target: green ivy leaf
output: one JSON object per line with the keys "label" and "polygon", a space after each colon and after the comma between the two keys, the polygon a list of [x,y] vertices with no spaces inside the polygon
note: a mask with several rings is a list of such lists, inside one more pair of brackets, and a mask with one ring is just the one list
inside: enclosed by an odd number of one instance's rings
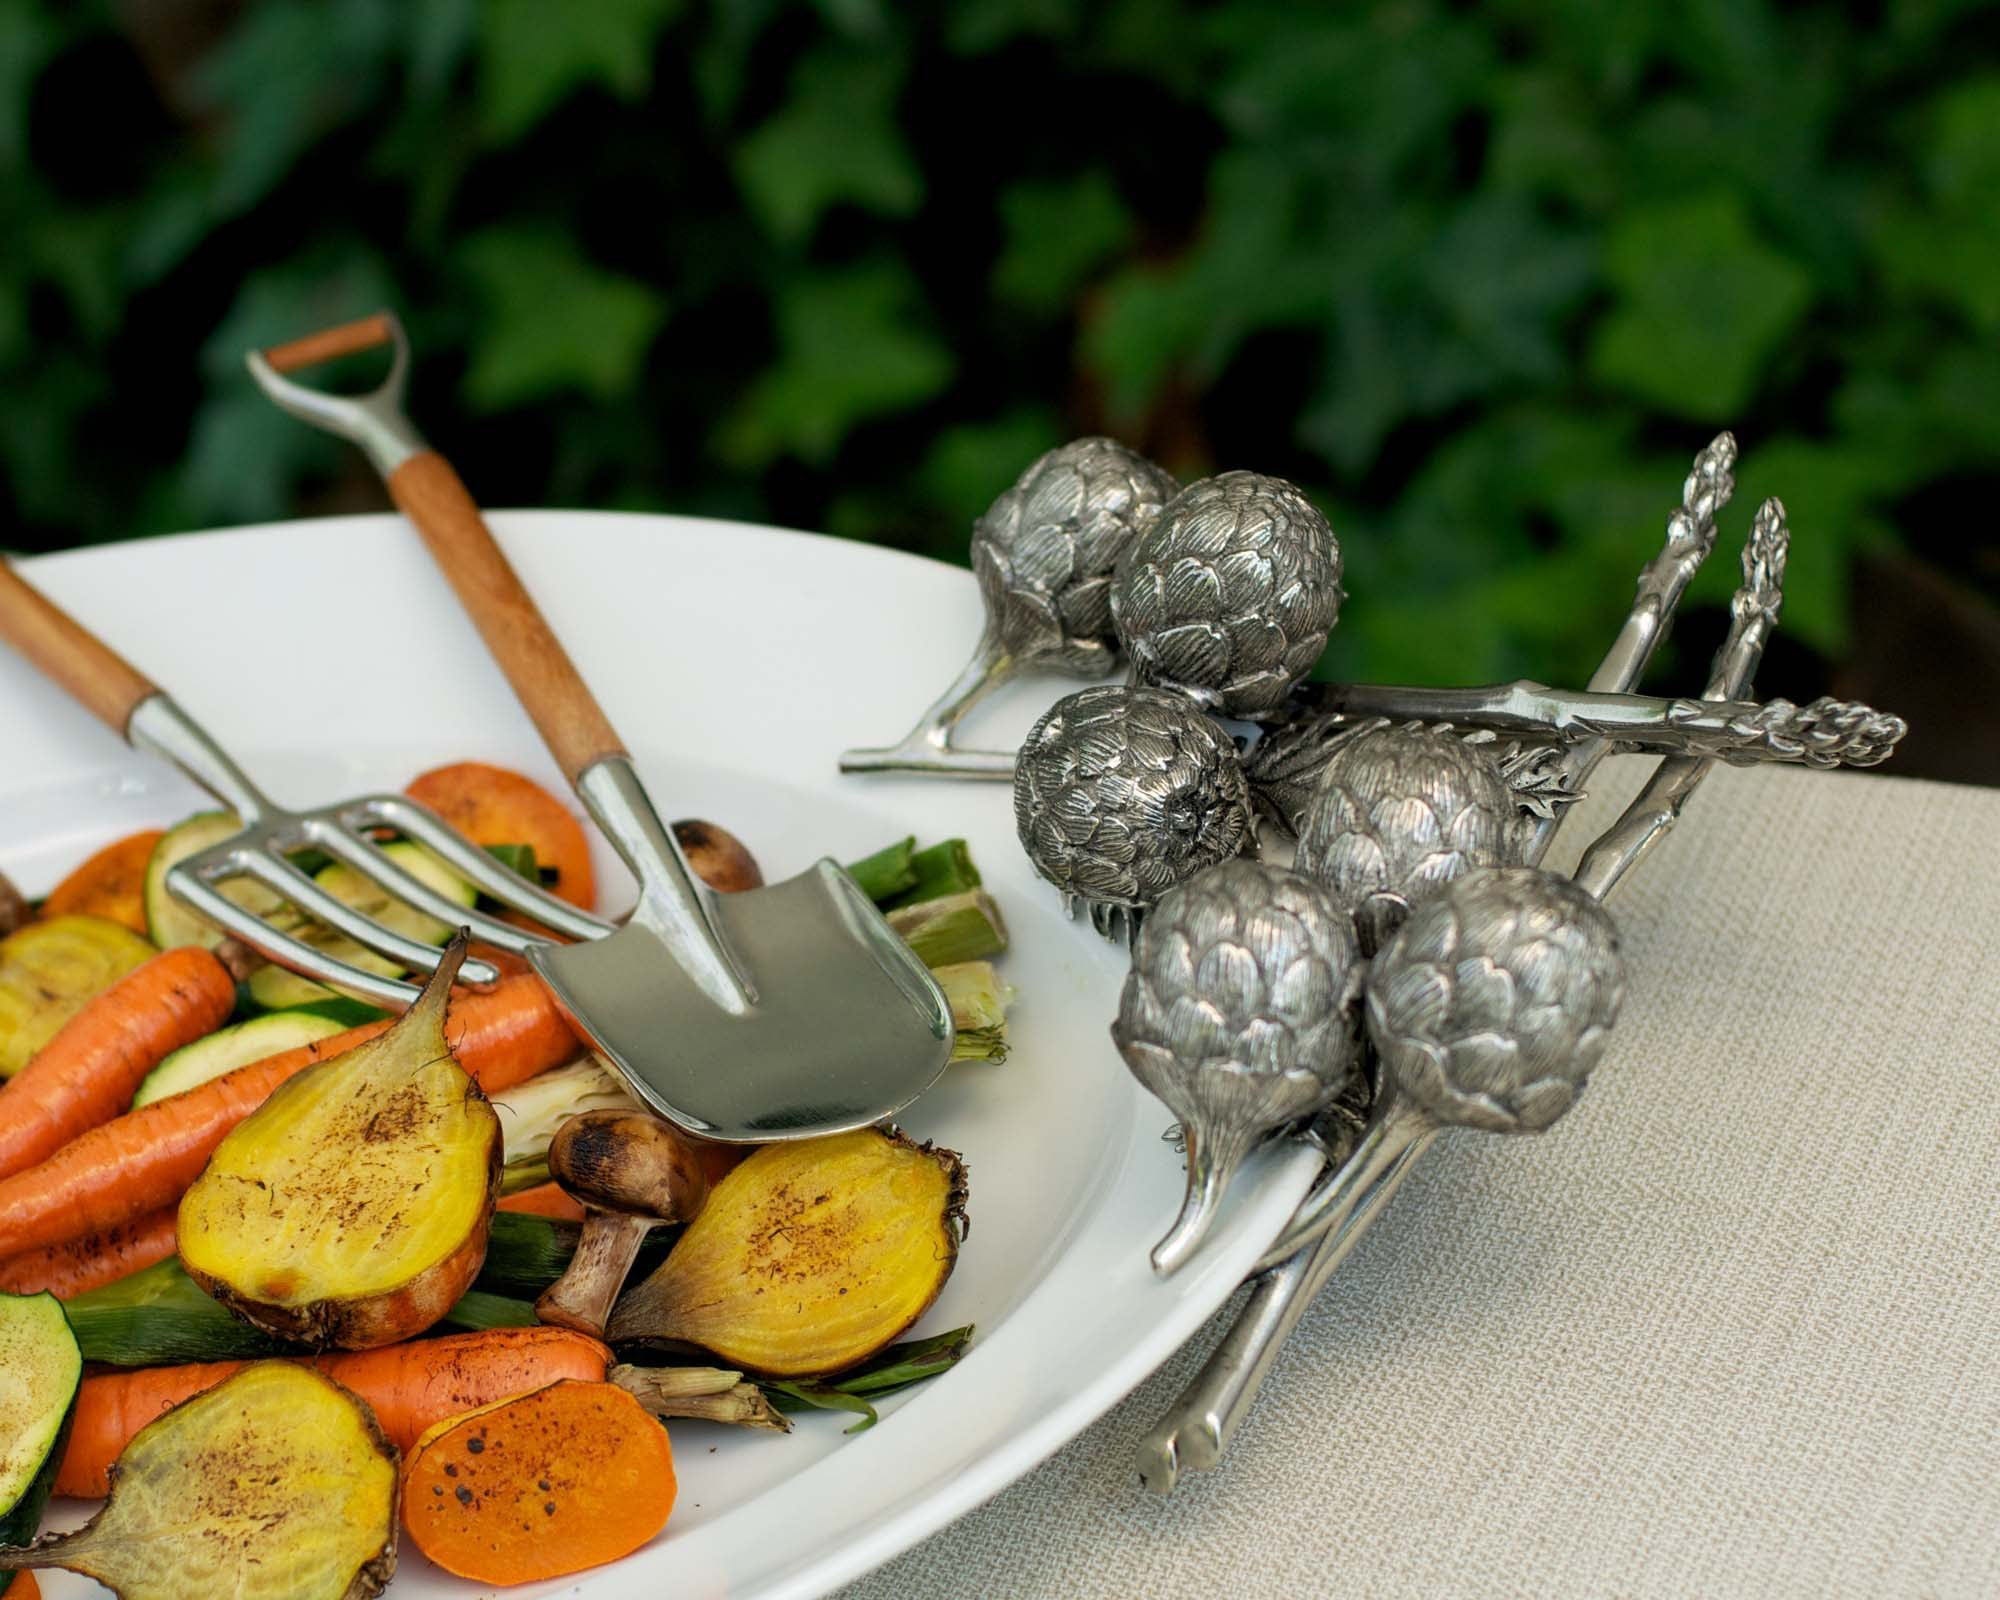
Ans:
{"label": "green ivy leaf", "polygon": [[51,14],[51,9],[35,0],[0,0],[0,171],[18,169],[26,158],[29,103],[36,77],[61,40],[61,33]]}
{"label": "green ivy leaf", "polygon": [[862,421],[915,406],[948,386],[956,363],[948,346],[918,324],[923,301],[914,278],[898,261],[880,259],[788,280],[778,289],[776,311],[780,358],[753,385],[720,430],[717,444],[734,465],[757,468],[788,454],[819,465],[829,461],[847,434]]}
{"label": "green ivy leaf", "polygon": [[195,416],[178,486],[187,503],[201,507],[204,520],[240,523],[282,519],[293,507],[302,482],[333,476],[353,455],[343,443],[280,412],[252,385],[243,364],[247,352],[362,316],[396,303],[388,272],[378,257],[351,242],[315,251],[248,278],[228,311],[203,342],[199,359],[207,393]]}
{"label": "green ivy leaf", "polygon": [[1746,406],[1770,355],[1804,315],[1813,298],[1813,283],[1803,270],[1760,239],[1733,193],[1638,206],[1613,226],[1606,245],[1606,266],[1618,300],[1596,330],[1588,360],[1596,378],[1676,415],[1711,421],[1728,417]]}
{"label": "green ivy leaf", "polygon": [[1765,498],[1776,495],[1785,505],[1793,540],[1785,574],[1781,627],[1789,634],[1836,658],[1846,648],[1850,630],[1850,580],[1853,551],[1876,535],[1871,506],[1898,482],[1897,464],[1856,440],[1833,444],[1785,436],[1747,451],[1737,470],[1738,490],[1729,515],[1746,519]]}
{"label": "green ivy leaf", "polygon": [[1124,249],[1132,234],[1133,223],[1108,175],[1095,168],[1072,179],[1016,184],[1000,192],[998,205],[1008,240],[992,274],[994,287],[999,295],[1027,308],[1047,314],[1058,312],[1097,269]]}
{"label": "green ivy leaf", "polygon": [[398,45],[396,14],[386,0],[294,0],[293,4],[253,7],[200,69],[201,92],[223,115],[208,195],[209,221],[242,214],[272,191],[317,139],[377,99]]}
{"label": "green ivy leaf", "polygon": [[860,55],[842,50],[821,52],[802,61],[793,76],[791,97],[786,106],[742,142],[734,166],[747,200],[774,235],[790,243],[803,243],[826,210],[845,201],[886,216],[913,214],[923,196],[922,177],[908,151],[896,120],[896,103],[903,77],[902,62],[893,54]]}
{"label": "green ivy leaf", "polygon": [[1895,284],[1960,311],[1987,335],[2000,331],[2000,198],[2000,76],[1988,74],[1954,86],[1931,103],[1927,118],[1929,138],[1922,161],[1928,204],[1893,204],[1870,232],[1870,241]]}
{"label": "green ivy leaf", "polygon": [[941,430],[919,470],[916,478],[925,498],[939,509],[942,526],[938,546],[963,559],[970,526],[1034,459],[1063,441],[1061,422],[1049,408],[1026,406],[989,421],[963,424]]}
{"label": "green ivy leaf", "polygon": [[1074,33],[1081,19],[1073,0],[958,0],[945,10],[945,40],[948,49],[964,57],[991,53],[1018,38],[1035,36],[1061,38]]}
{"label": "green ivy leaf", "polygon": [[531,129],[545,113],[586,83],[599,83],[623,100],[636,100],[651,86],[654,42],[662,29],[682,12],[684,0],[588,0],[554,7],[542,0],[486,0],[480,15],[480,96],[486,132],[498,144],[512,143]]}
{"label": "green ivy leaf", "polygon": [[601,269],[583,257],[567,235],[550,228],[501,226],[465,239],[458,252],[489,311],[463,386],[468,400],[480,410],[499,410],[562,388],[577,388],[604,400],[631,392],[647,351],[666,318],[666,301],[653,288]]}

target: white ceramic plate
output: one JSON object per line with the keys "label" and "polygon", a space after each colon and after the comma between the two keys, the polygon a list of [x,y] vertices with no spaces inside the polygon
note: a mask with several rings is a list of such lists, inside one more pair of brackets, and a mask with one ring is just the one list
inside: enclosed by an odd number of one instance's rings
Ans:
{"label": "white ceramic plate", "polygon": [[[775,877],[828,853],[848,860],[906,833],[967,836],[1015,934],[1003,971],[1021,992],[1005,1066],[959,1066],[903,1119],[912,1132],[964,1152],[971,1171],[971,1232],[953,1280],[919,1332],[976,1323],[975,1349],[951,1374],[885,1404],[882,1425],[850,1439],[834,1414],[807,1416],[789,1438],[675,1424],[680,1500],[663,1537],[622,1563],[521,1594],[791,1597],[822,1594],[885,1560],[1026,1473],[1132,1389],[1222,1302],[1310,1181],[1312,1160],[1296,1151],[1249,1176],[1201,1257],[1169,1282],[1152,1276],[1145,1254],[1180,1202],[1180,1160],[1161,1139],[1172,1119],[1129,1078],[1107,1041],[1123,954],[1061,917],[1015,844],[1007,785],[838,777],[834,756],[847,743],[889,743],[960,667],[980,621],[975,586],[963,571],[854,544],[720,522],[620,515],[525,513],[495,516],[495,528],[626,739],[664,812],[713,817],[743,836]],[[423,767],[465,757],[509,763],[558,782],[521,712],[405,523],[388,516],[338,519],[120,545],[23,563],[26,574],[170,691],[277,797],[313,802],[403,783]],[[0,650],[0,866],[33,893],[118,832],[170,822],[203,803],[197,790],[125,746],[16,659]],[[976,743],[1013,743],[1063,686],[1042,680],[1019,685],[970,729]],[[438,1573],[407,1547],[390,1593],[399,1600],[471,1596],[479,1587]],[[58,1573],[44,1581],[52,1598],[100,1592]],[[609,858],[600,863],[610,899],[625,881]]]}

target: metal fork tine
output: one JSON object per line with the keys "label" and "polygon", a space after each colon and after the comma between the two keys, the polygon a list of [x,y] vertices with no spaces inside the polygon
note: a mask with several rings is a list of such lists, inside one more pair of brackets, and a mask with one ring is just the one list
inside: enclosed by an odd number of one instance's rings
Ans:
{"label": "metal fork tine", "polygon": [[305,833],[310,842],[376,884],[388,894],[449,925],[469,927],[473,938],[522,955],[535,944],[549,942],[546,936],[504,923],[478,910],[457,903],[408,872],[371,841],[322,816],[308,816]]}
{"label": "metal fork tine", "polygon": [[523,913],[556,932],[574,939],[598,939],[616,930],[614,925],[562,900],[506,868],[487,852],[468,842],[428,810],[401,796],[380,794],[339,809],[341,824],[354,831],[373,825],[389,827],[431,850],[456,872],[493,899]]}
{"label": "metal fork tine", "polygon": [[[325,952],[278,929],[227,898],[219,888],[177,865],[169,872],[169,886],[177,899],[265,958],[356,997],[396,1010],[407,1009],[420,991],[410,984],[359,969],[328,956]],[[442,952],[432,951],[433,964]]]}
{"label": "metal fork tine", "polygon": [[[383,926],[327,892],[308,876],[277,855],[254,851],[234,852],[222,858],[233,873],[252,877],[283,896],[305,914],[408,970],[429,971],[439,962],[440,950]],[[464,968],[466,982],[481,984],[497,982],[499,973],[488,964],[467,961]],[[196,876],[205,876],[203,859],[197,856],[191,869]]]}

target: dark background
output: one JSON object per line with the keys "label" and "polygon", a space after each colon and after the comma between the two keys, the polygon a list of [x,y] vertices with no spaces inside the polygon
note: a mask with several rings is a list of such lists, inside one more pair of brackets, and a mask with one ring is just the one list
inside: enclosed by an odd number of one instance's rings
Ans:
{"label": "dark background", "polygon": [[1400,681],[1582,680],[1611,637],[1696,449],[1724,425],[1740,438],[1739,491],[1658,680],[1690,689],[1703,677],[1753,505],[1781,494],[1795,532],[1784,626],[1758,683],[1763,694],[1847,693],[1907,713],[1917,727],[1892,771],[2000,782],[2000,540],[2000,12],[1955,0],[1779,6],[1757,0],[1294,3],[778,0],[149,0],[70,6],[0,2],[0,545],[27,551],[383,504],[359,457],[273,411],[242,373],[242,352],[390,303],[405,313],[418,349],[415,414],[487,504],[669,509],[775,521],[963,560],[969,522],[1037,451],[1083,431],[1116,433],[1187,477],[1239,465],[1294,477],[1330,512],[1347,554],[1350,599],[1321,672]]}

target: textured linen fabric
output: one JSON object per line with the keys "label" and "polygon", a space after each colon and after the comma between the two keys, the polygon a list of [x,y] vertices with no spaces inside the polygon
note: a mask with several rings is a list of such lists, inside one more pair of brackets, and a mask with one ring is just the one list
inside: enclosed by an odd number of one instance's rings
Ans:
{"label": "textured linen fabric", "polygon": [[[1624,1017],[1602,1068],[1569,1118],[1536,1138],[1447,1133],[1304,1321],[1218,1472],[1186,1475],[1167,1499],[1138,1489],[1132,1450],[1220,1335],[1220,1320],[1108,1416],[1021,1483],[845,1592],[846,1600],[958,1596],[1169,1597],[1263,1596],[2000,1597],[2000,793],[1861,776],[1727,768],[1711,775],[1678,828],[1612,897],[1633,975]],[[1645,762],[1611,766],[1556,848],[1564,865],[1645,777]]]}

